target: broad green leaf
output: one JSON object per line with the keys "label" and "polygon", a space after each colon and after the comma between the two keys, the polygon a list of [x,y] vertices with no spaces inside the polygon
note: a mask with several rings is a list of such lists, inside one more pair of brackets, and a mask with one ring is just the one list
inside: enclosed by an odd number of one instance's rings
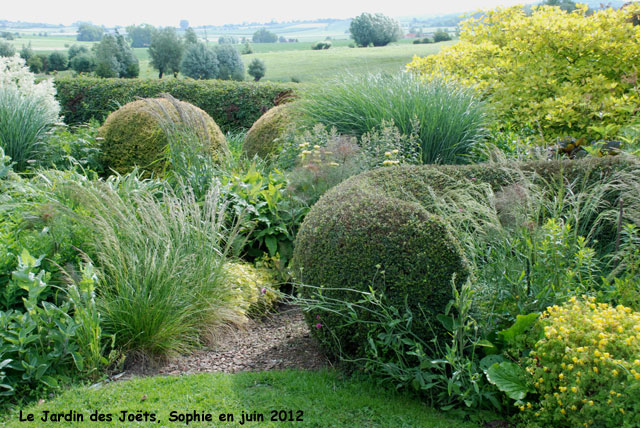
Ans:
{"label": "broad green leaf", "polygon": [[510,362],[503,362],[499,364],[494,364],[485,371],[485,374],[490,383],[494,384],[498,389],[506,394],[510,398],[514,400],[523,400],[528,392],[534,392],[529,385],[526,372],[521,367],[514,363]]}
{"label": "broad green leaf", "polygon": [[270,257],[271,256],[275,256],[277,252],[277,240],[275,237],[271,236],[266,236],[265,239],[265,243],[268,249]]}
{"label": "broad green leaf", "polygon": [[499,335],[503,338],[506,343],[512,343],[515,339],[517,337],[523,334],[530,327],[538,320],[539,314],[537,313],[532,313],[525,315],[517,315],[515,323],[509,328],[499,332]]}

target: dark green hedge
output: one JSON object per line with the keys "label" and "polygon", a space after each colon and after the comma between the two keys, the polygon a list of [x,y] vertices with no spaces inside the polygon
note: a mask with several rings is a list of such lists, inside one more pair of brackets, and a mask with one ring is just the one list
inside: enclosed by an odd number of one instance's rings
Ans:
{"label": "dark green hedge", "polygon": [[[523,176],[541,183],[572,183],[575,192],[624,169],[640,178],[640,162],[634,159],[612,158],[594,158],[580,161],[547,161],[507,164],[479,164],[463,166],[414,166],[377,169],[351,178],[325,194],[309,212],[298,233],[293,260],[294,271],[298,273],[300,282],[323,288],[324,296],[351,302],[355,293],[331,288],[353,289],[367,291],[370,285],[383,291],[393,305],[402,306],[406,298],[413,315],[420,314],[419,306],[427,317],[414,317],[414,330],[427,338],[432,337],[429,326],[438,328],[439,323],[432,316],[443,311],[451,296],[451,275],[456,272],[459,284],[467,275],[465,259],[457,240],[440,219],[430,213],[433,192],[463,185],[473,186],[483,183],[498,191],[501,187],[517,183]],[[339,351],[329,333],[340,339],[343,352],[350,357],[362,357],[361,348],[368,335],[373,334],[369,326],[341,328],[344,318],[328,313],[310,312],[307,319],[312,326],[318,323],[316,316],[322,317],[323,329],[312,328],[329,353],[337,356]],[[599,238],[605,246],[615,235],[605,229]],[[300,287],[302,297],[313,297],[313,289]],[[610,206],[616,206],[618,196],[613,192],[609,197]]]}
{"label": "dark green hedge", "polygon": [[214,80],[200,81],[177,79],[106,79],[87,77],[55,78],[57,98],[60,103],[65,122],[69,124],[85,123],[93,118],[103,121],[109,113],[123,105],[138,98],[156,97],[162,93],[168,93],[180,100],[190,102],[207,112],[224,131],[248,128],[266,111],[293,93],[294,86],[284,84],[228,81]]}

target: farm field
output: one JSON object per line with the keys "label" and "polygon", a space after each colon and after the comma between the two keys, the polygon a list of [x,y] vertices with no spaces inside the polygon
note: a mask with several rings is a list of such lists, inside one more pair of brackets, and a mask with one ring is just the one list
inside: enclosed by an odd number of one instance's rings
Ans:
{"label": "farm field", "polygon": [[[384,72],[391,73],[401,71],[414,55],[425,56],[438,53],[442,48],[455,43],[455,41],[432,44],[413,44],[411,39],[403,39],[397,43],[382,47],[368,48],[350,48],[351,39],[332,40],[333,47],[327,50],[315,51],[310,49],[313,42],[277,43],[251,43],[253,54],[241,56],[246,67],[255,57],[263,60],[266,66],[266,73],[263,80],[284,82],[294,80],[302,82],[313,82],[330,80],[346,73]],[[90,47],[95,42],[77,42],[74,36],[44,36],[28,35],[10,41],[17,49],[30,44],[35,53],[49,53],[59,50],[66,50],[74,44]],[[150,66],[147,48],[134,48],[133,52],[140,62],[140,78],[157,78],[157,71]],[[72,75],[71,71],[60,72],[60,75]],[[210,47],[218,44],[209,42]],[[173,78],[169,73],[165,78]],[[323,40],[319,36],[314,40]],[[238,50],[243,47],[239,43]],[[248,74],[245,79],[250,80]]]}
{"label": "farm field", "polygon": [[242,56],[246,65],[254,58],[258,58],[265,62],[266,68],[265,80],[278,81],[289,81],[294,78],[302,82],[310,82],[326,80],[338,77],[346,73],[387,72],[391,73],[401,71],[414,55],[423,56],[431,55],[439,52],[442,47],[456,42],[445,42],[436,44],[396,44],[384,47],[368,48],[358,48],[340,47],[319,51],[308,50],[302,51],[289,51],[262,53],[257,53]]}

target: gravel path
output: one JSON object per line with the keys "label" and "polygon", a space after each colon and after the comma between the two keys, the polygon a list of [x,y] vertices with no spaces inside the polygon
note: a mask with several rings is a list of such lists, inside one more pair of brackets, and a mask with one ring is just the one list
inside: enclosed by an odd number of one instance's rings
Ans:
{"label": "gravel path", "polygon": [[329,362],[312,336],[300,310],[290,306],[281,306],[278,312],[259,320],[252,320],[245,329],[229,332],[210,349],[201,350],[191,355],[176,358],[155,370],[153,374],[168,375],[175,375],[205,372],[223,372],[232,373],[242,371],[259,371],[279,369],[300,369],[313,370],[328,366]]}

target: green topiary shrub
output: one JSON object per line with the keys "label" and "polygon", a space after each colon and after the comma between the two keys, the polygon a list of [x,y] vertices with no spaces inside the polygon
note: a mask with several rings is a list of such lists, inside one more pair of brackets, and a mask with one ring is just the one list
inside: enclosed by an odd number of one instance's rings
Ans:
{"label": "green topiary shrub", "polygon": [[291,122],[291,106],[288,104],[282,104],[270,109],[257,120],[249,130],[246,135],[243,147],[245,152],[251,157],[257,155],[263,158],[269,157],[277,151],[279,138],[283,135],[287,127]]}
{"label": "green topiary shrub", "polygon": [[[292,265],[302,283],[323,288],[323,298],[336,299],[353,303],[354,294],[346,289],[366,291],[371,287],[382,292],[390,305],[401,308],[406,304],[415,315],[413,322],[414,331],[424,337],[431,337],[442,334],[442,329],[435,317],[442,312],[452,297],[451,279],[456,274],[456,283],[462,283],[469,273],[461,249],[444,222],[415,201],[384,192],[373,180],[375,173],[366,173],[350,179],[325,194],[307,216],[299,232]],[[309,311],[306,316],[317,337],[332,356],[362,357],[368,338],[376,334],[368,324],[358,324],[342,330],[343,316],[325,312]],[[301,287],[301,297],[314,297],[315,288]],[[358,317],[366,321],[367,313],[362,310]]]}
{"label": "green topiary shrub", "polygon": [[[602,158],[576,161],[541,161],[501,166],[494,164],[480,164],[464,166],[437,166],[433,165],[380,168],[351,178],[326,193],[313,207],[305,219],[297,236],[292,266],[301,284],[300,293],[303,298],[316,298],[319,292],[324,299],[334,299],[353,305],[361,297],[349,290],[367,292],[370,286],[383,293],[389,304],[401,310],[406,304],[413,314],[412,330],[427,341],[442,332],[439,321],[433,317],[443,312],[452,297],[451,278],[456,273],[456,284],[462,284],[467,276],[466,260],[460,245],[449,226],[450,222],[434,215],[434,195],[462,186],[490,186],[495,192],[519,182],[525,175],[539,184],[574,183],[574,192],[621,172],[640,176],[640,164],[637,160],[624,158]],[[306,317],[313,330],[330,354],[336,356],[361,357],[367,340],[379,333],[371,324],[359,323],[357,328],[342,328],[345,316],[311,310]],[[603,246],[615,243],[616,218],[588,217],[582,219],[586,225],[597,223],[597,239]],[[600,202],[595,214],[618,206],[620,191],[613,186]],[[357,315],[366,322],[366,310]]]}
{"label": "green topiary shrub", "polygon": [[159,172],[165,165],[161,160],[168,142],[166,121],[171,119],[174,123],[188,125],[184,122],[191,119],[195,124],[207,128],[201,130],[199,137],[209,145],[212,157],[216,160],[222,150],[226,150],[226,140],[219,127],[210,116],[197,107],[185,102],[163,98],[137,100],[127,104],[109,115],[99,131],[99,136],[103,139],[101,145],[105,170],[111,169],[120,173],[127,173],[137,166],[149,172]]}

